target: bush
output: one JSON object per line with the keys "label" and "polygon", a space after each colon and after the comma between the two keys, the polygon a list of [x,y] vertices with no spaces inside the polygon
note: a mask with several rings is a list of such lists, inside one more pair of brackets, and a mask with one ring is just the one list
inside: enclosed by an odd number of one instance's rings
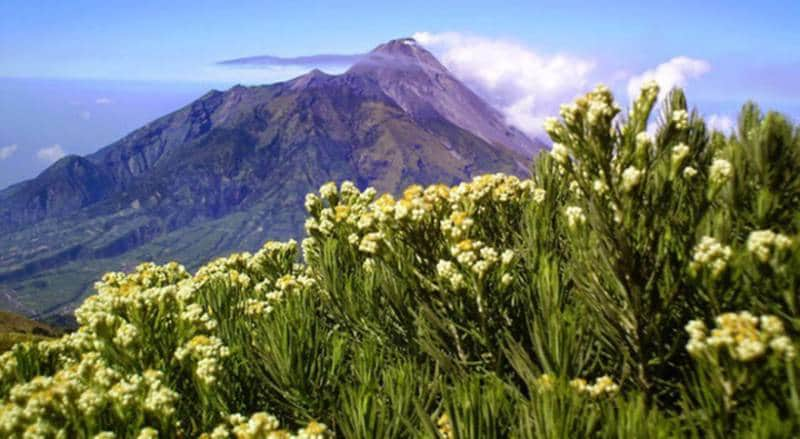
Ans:
{"label": "bush", "polygon": [[800,433],[797,337],[800,327],[798,230],[800,223],[800,130],[780,115],[746,104],[734,135],[709,132],[697,113],[689,111],[683,92],[675,89],[662,106],[656,129],[649,129],[659,88],[649,83],[624,116],[608,90],[600,86],[545,123],[554,147],[534,162],[532,179],[490,174],[456,186],[411,186],[398,198],[331,182],[306,198],[308,217],[301,261],[294,242],[268,242],[257,254],[242,253],[214,261],[191,275],[178,264],[142,264],[133,274],[108,273],[76,313],[80,329],[58,340],[19,344],[0,358],[0,431],[4,436],[137,437],[392,437],[795,437]]}

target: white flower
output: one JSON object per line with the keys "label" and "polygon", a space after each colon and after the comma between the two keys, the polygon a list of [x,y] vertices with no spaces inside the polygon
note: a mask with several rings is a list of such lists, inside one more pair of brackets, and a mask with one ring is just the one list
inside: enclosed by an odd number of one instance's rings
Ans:
{"label": "white flower", "polygon": [[359,196],[359,191],[352,181],[345,181],[341,183],[340,188],[340,192],[342,195]]}
{"label": "white flower", "polygon": [[547,117],[545,120],[543,125],[545,132],[552,136],[551,137],[556,134],[559,122],[558,121],[555,117]]}
{"label": "white flower", "polygon": [[395,219],[399,221],[403,219],[408,216],[409,210],[407,204],[403,202],[405,200],[401,200],[401,202],[399,202],[395,205]]}
{"label": "white flower", "polygon": [[362,269],[367,272],[373,272],[375,268],[375,260],[372,258],[366,258],[362,264]]}
{"label": "white flower", "polygon": [[128,323],[125,323],[118,328],[114,339],[114,343],[122,348],[126,348],[131,346],[134,342],[138,336],[138,330],[136,326]]}
{"label": "white flower", "polygon": [[640,89],[642,94],[647,96],[653,100],[658,95],[660,87],[657,81],[651,79],[644,82]]}
{"label": "white flower", "polygon": [[593,399],[605,395],[612,396],[619,392],[619,387],[610,376],[605,375],[596,379],[594,384],[582,386],[580,382],[571,383],[572,386],[580,391],[588,393]]}
{"label": "white flower", "polygon": [[576,104],[572,103],[567,104],[561,104],[559,114],[561,115],[565,122],[569,124],[574,123],[577,114],[579,110]]}
{"label": "white flower", "polygon": [[703,342],[696,339],[691,339],[686,345],[686,349],[688,353],[694,357],[700,356],[706,349],[706,344]]}
{"label": "white flower", "polygon": [[437,273],[442,277],[447,277],[455,271],[455,267],[453,263],[449,261],[444,260],[440,260],[437,264]]}
{"label": "white flower", "polygon": [[488,270],[490,266],[490,262],[483,260],[479,260],[473,264],[472,269],[479,276],[477,277],[482,278]]}
{"label": "white flower", "polygon": [[637,149],[641,149],[649,147],[653,143],[653,139],[651,135],[645,131],[637,133],[635,140],[636,145]]}
{"label": "white flower", "polygon": [[360,240],[360,239],[359,235],[355,233],[351,233],[348,237],[348,241],[351,245],[355,245],[359,244]]}
{"label": "white flower", "polygon": [[643,172],[635,167],[630,166],[624,170],[622,174],[622,188],[624,192],[630,192],[633,188],[637,186],[641,180]]}
{"label": "white flower", "polygon": [[503,265],[507,265],[512,262],[513,259],[515,254],[513,250],[507,249],[502,253],[501,257],[501,261]]}
{"label": "white flower", "polygon": [[690,179],[695,176],[697,175],[698,171],[694,168],[690,166],[687,166],[683,171],[683,176],[688,179]]}
{"label": "white flower", "polygon": [[714,159],[709,169],[709,179],[713,185],[714,184],[718,186],[723,184],[728,181],[731,176],[733,172],[733,168],[731,164],[727,160],[723,159]]}
{"label": "white flower", "polygon": [[365,213],[359,217],[357,224],[357,227],[361,230],[371,227],[374,222],[374,215],[371,213]]}
{"label": "white flower", "polygon": [[319,191],[321,196],[329,200],[336,196],[338,191],[335,182],[329,182],[321,186]]}
{"label": "white flower", "polygon": [[784,328],[783,323],[778,317],[771,315],[762,315],[760,318],[760,325],[761,329],[772,335],[778,335],[784,333]]}
{"label": "white flower", "polygon": [[327,427],[325,424],[314,421],[310,421],[305,428],[299,430],[297,435],[298,439],[323,439],[326,435],[328,431]]}
{"label": "white flower", "polygon": [[688,155],[690,151],[689,146],[684,143],[679,143],[672,148],[672,152],[671,157],[672,162],[675,166],[679,166]]}
{"label": "white flower", "polygon": [[796,355],[796,351],[794,346],[792,343],[790,338],[784,335],[782,335],[772,339],[769,344],[770,348],[774,351],[784,356],[788,359],[793,359]]}
{"label": "white flower", "polygon": [[144,427],[146,428],[141,429],[137,437],[137,439],[158,439],[159,435],[158,436],[158,431],[154,429],[149,427]]}
{"label": "white flower", "polygon": [[589,103],[589,107],[587,113],[587,120],[590,125],[595,125],[599,122],[601,118],[606,117],[613,115],[613,108],[603,101],[602,100],[592,99]]}
{"label": "white flower", "polygon": [[546,191],[545,190],[540,188],[536,188],[533,192],[533,198],[534,202],[538,204],[542,203],[545,199],[546,195]]}
{"label": "white flower", "polygon": [[566,215],[569,228],[573,229],[585,223],[586,222],[586,218],[583,212],[583,209],[577,206],[568,206],[565,210]]}
{"label": "white flower", "polygon": [[760,357],[764,354],[766,347],[760,340],[744,339],[738,343],[735,349],[735,353],[739,360],[747,362]]}
{"label": "white flower", "polygon": [[724,271],[727,266],[727,262],[733,252],[729,246],[724,246],[718,241],[712,237],[704,236],[698,244],[694,248],[693,261],[690,267],[696,271],[703,267],[707,267],[711,269],[712,278],[716,278]]}
{"label": "white flower", "polygon": [[441,260],[437,264],[437,274],[442,278],[450,282],[453,288],[458,289],[463,283],[464,278],[457,270],[455,266],[451,261]]}
{"label": "white flower", "polygon": [[307,212],[311,213],[321,207],[321,201],[319,197],[312,193],[308,193],[305,198],[305,208]]}
{"label": "white flower", "polygon": [[602,195],[606,193],[609,189],[605,182],[601,179],[598,178],[593,181],[593,189],[598,195]]}
{"label": "white flower", "polygon": [[383,234],[379,232],[372,232],[364,236],[359,247],[360,251],[370,254],[375,254],[378,249],[379,240],[383,239]]}
{"label": "white flower", "polygon": [[566,163],[569,157],[569,152],[566,146],[558,142],[554,142],[551,148],[550,154],[554,159],[557,162],[562,164]]}
{"label": "white flower", "polygon": [[489,263],[495,263],[498,259],[498,254],[496,250],[491,247],[483,247],[480,251],[481,258]]}
{"label": "white flower", "polygon": [[508,273],[505,273],[501,278],[501,284],[502,286],[506,286],[510,285],[513,281],[513,276]]}
{"label": "white flower", "polygon": [[791,246],[791,239],[782,234],[778,234],[769,230],[760,230],[751,232],[748,238],[746,246],[748,251],[752,254],[759,260],[764,263],[768,262],[772,253],[772,249],[784,250]]}
{"label": "white flower", "polygon": [[686,110],[676,110],[672,112],[671,119],[677,129],[683,130],[688,128],[688,114]]}

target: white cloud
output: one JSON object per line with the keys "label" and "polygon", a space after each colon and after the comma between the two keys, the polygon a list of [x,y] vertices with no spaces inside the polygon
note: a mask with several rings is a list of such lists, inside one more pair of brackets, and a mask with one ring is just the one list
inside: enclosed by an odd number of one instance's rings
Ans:
{"label": "white cloud", "polygon": [[712,129],[719,131],[726,135],[728,135],[732,133],[736,124],[734,120],[730,117],[726,115],[712,114],[706,118],[707,126]]}
{"label": "white cloud", "polygon": [[95,100],[95,102],[96,104],[101,105],[107,105],[112,103],[113,102],[110,98],[106,97],[100,97]]}
{"label": "white cloud", "polygon": [[710,71],[711,67],[707,61],[683,56],[678,56],[638,75],[633,76],[628,82],[627,90],[629,99],[633,100],[638,96],[640,88],[647,81],[654,80],[660,85],[660,89],[659,99],[663,99],[670,90],[675,87],[684,87],[689,79],[697,78]]}
{"label": "white cloud", "polygon": [[542,123],[545,117],[556,114],[560,104],[571,100],[587,88],[590,75],[595,67],[594,61],[565,54],[547,55],[538,53],[525,46],[511,41],[467,35],[453,32],[441,33],[418,32],[413,37],[421,44],[435,53],[446,67],[457,77],[469,86],[478,94],[503,112],[510,123],[530,134],[538,136],[543,134]]}
{"label": "white cloud", "polygon": [[5,146],[1,148],[0,149],[0,160],[3,160],[8,158],[16,152],[18,148],[18,145],[14,144],[10,144],[12,145]]}
{"label": "white cloud", "polygon": [[43,148],[37,151],[36,157],[42,160],[50,163],[54,162],[65,156],[66,154],[62,147],[59,144],[55,144],[50,147]]}

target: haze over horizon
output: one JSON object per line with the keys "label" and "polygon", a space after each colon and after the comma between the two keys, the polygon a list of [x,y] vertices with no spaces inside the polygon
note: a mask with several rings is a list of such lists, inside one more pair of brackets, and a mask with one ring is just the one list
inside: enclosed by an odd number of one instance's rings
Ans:
{"label": "haze over horizon", "polygon": [[[677,85],[687,88],[689,100],[719,129],[730,130],[740,105],[748,99],[800,119],[800,67],[796,50],[800,37],[792,29],[800,10],[797,2],[775,1],[752,4],[669,2],[619,2],[616,8],[583,5],[579,2],[522,2],[492,7],[492,14],[481,14],[489,6],[480,2],[408,2],[387,6],[355,1],[335,6],[314,4],[244,1],[233,7],[207,2],[142,2],[123,6],[88,0],[69,3],[6,1],[0,9],[0,188],[34,176],[63,154],[87,154],[111,143],[137,127],[194,100],[211,88],[224,89],[236,84],[255,85],[287,80],[316,67],[334,74],[345,70],[357,56],[390,39],[413,36],[460,79],[503,113],[510,122],[532,135],[540,135],[541,121],[562,103],[600,82],[610,85],[622,102],[642,79],[655,78],[666,88]],[[260,56],[261,61],[222,65],[220,61]]]}

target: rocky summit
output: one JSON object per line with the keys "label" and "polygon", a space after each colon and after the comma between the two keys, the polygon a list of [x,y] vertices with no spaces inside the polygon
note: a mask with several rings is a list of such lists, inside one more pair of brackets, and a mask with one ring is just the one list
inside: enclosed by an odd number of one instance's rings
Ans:
{"label": "rocky summit", "polygon": [[129,271],[141,260],[165,261],[176,260],[193,267],[221,254],[257,248],[266,240],[302,236],[305,195],[328,181],[352,180],[360,187],[373,186],[379,191],[395,193],[411,183],[455,183],[483,173],[496,172],[526,175],[530,158],[542,146],[506,124],[500,114],[450,74],[436,58],[411,38],[384,43],[362,58],[343,74],[331,75],[316,70],[287,82],[252,87],[236,86],[226,91],[211,91],[190,104],[135,131],[89,156],[65,156],[37,177],[0,191],[0,290],[0,307],[36,316],[67,313],[91,291],[93,283],[106,271]]}

